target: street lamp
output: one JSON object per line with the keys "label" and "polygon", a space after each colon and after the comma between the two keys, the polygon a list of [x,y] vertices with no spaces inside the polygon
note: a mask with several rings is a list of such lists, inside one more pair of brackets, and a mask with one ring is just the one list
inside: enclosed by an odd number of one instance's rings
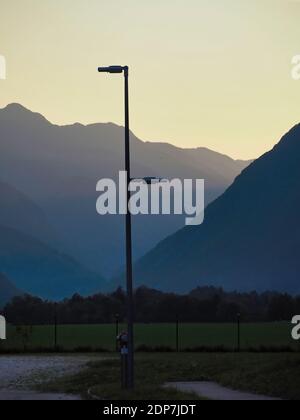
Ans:
{"label": "street lamp", "polygon": [[134,389],[134,341],[133,318],[133,279],[132,256],[132,225],[130,209],[129,210],[130,199],[129,186],[131,181],[130,158],[130,141],[129,118],[129,70],[128,66],[117,66],[104,67],[98,67],[98,73],[120,74],[124,74],[125,86],[125,169],[127,173],[127,179],[126,200],[127,204],[126,221],[126,267],[127,289],[127,308],[128,330],[128,354],[127,377],[127,385],[128,389]]}
{"label": "street lamp", "polygon": [[98,72],[103,73],[120,74],[122,74],[127,68],[127,72],[128,72],[128,68],[127,66],[123,67],[124,66],[113,65],[115,66],[104,67],[100,67],[98,68]]}

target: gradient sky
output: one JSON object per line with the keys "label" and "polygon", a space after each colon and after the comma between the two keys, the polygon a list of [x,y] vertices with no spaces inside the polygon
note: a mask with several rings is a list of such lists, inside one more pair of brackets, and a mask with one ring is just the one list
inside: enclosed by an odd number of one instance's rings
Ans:
{"label": "gradient sky", "polygon": [[131,128],[142,140],[167,141],[182,147],[205,146],[237,158],[254,158],[271,148],[289,128],[300,121],[300,83],[291,79],[291,57],[300,53],[300,2],[293,0],[63,0],[0,0],[0,53],[7,58],[7,81],[0,81],[0,108],[14,101],[45,115],[50,121],[58,124],[104,122],[123,123],[122,80],[119,76],[97,75],[97,65],[128,64],[131,68]]}

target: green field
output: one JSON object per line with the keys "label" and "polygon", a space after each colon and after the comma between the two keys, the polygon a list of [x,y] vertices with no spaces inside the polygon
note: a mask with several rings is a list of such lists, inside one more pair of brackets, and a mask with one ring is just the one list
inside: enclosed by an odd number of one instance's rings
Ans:
{"label": "green field", "polygon": [[[116,348],[115,338],[116,334],[116,325],[58,325],[57,336],[58,347],[62,350],[77,350],[81,348],[93,350],[101,349],[112,351]],[[223,347],[230,350],[237,348],[237,326],[233,324],[182,324],[179,328],[179,346],[181,350],[205,347],[212,349]],[[296,349],[300,348],[298,343],[291,339],[291,323],[263,323],[261,324],[241,324],[241,348],[246,349],[266,347],[271,348],[292,347]],[[48,349],[54,348],[54,326],[36,326],[31,328],[27,327],[22,328],[17,331],[16,327],[8,326],[7,341],[1,343],[1,349],[8,350],[22,350],[25,346],[27,350]],[[167,347],[176,350],[176,324],[140,324],[135,326],[135,343],[137,347],[144,346],[155,348]],[[120,326],[120,331],[126,327]]]}

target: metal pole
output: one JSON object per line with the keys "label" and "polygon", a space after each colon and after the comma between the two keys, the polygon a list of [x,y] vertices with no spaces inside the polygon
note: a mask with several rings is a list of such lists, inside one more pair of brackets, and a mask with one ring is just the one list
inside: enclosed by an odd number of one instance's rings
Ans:
{"label": "metal pole", "polygon": [[130,140],[129,117],[129,68],[124,66],[125,90],[125,169],[127,173],[127,188],[126,195],[128,205],[126,217],[126,265],[127,287],[127,308],[128,330],[128,354],[127,377],[127,383],[128,389],[134,389],[134,334],[133,321],[134,323],[133,314],[133,279],[132,256],[132,225],[130,209],[129,207],[130,199],[129,185],[131,181],[130,160]]}

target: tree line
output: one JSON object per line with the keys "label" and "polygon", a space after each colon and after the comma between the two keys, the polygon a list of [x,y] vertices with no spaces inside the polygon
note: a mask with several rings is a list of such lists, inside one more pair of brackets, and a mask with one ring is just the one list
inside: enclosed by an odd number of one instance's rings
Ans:
{"label": "tree line", "polygon": [[[177,320],[181,322],[216,322],[220,323],[235,322],[239,315],[244,322],[290,321],[294,315],[300,314],[300,297],[294,297],[284,294],[269,292],[261,294],[255,292],[249,293],[226,292],[222,289],[211,287],[198,288],[185,295],[179,295],[172,293],[166,293],[144,287],[136,289],[134,297],[135,307],[135,321],[139,323],[171,323]],[[112,323],[117,321],[126,322],[126,293],[120,288],[113,292],[106,294],[98,294],[88,297],[77,295],[57,303],[44,300],[33,296],[27,295],[16,297],[4,307],[3,314],[9,323],[16,325],[46,325],[53,324],[56,319],[59,324],[89,324]]]}

